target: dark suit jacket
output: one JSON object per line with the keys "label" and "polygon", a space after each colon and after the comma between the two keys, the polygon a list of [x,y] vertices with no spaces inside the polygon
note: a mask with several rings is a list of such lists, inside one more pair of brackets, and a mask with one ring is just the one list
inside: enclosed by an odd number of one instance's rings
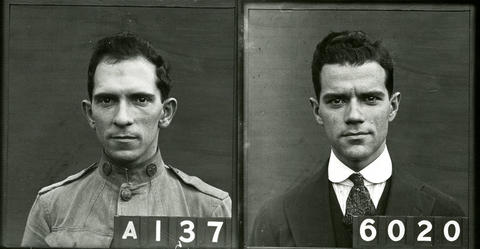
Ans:
{"label": "dark suit jacket", "polygon": [[[335,247],[335,235],[331,215],[329,195],[329,183],[326,164],[317,174],[289,191],[284,195],[269,202],[262,208],[256,218],[253,230],[249,240],[251,246],[279,246],[286,247],[290,246],[311,247]],[[453,198],[435,189],[399,170],[394,168],[392,175],[390,189],[385,211],[385,215],[398,216],[465,216],[460,207]]]}

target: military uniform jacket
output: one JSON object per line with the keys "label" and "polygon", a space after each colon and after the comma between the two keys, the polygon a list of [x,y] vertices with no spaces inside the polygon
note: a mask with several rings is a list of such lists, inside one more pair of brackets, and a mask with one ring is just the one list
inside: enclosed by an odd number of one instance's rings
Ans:
{"label": "military uniform jacket", "polygon": [[39,247],[109,247],[113,238],[114,215],[144,216],[178,216],[201,217],[231,217],[231,200],[228,194],[205,183],[196,177],[189,176],[177,169],[164,165],[158,152],[157,155],[142,166],[131,170],[114,166],[106,161],[104,156],[99,162],[61,182],[51,185],[40,190],[29,214],[21,246]]}

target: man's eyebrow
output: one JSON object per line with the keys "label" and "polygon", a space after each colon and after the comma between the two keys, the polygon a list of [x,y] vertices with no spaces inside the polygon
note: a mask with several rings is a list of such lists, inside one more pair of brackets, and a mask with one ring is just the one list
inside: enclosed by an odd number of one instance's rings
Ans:
{"label": "man's eyebrow", "polygon": [[330,100],[328,99],[343,98],[347,98],[351,95],[348,93],[327,93],[320,97],[323,99]]}
{"label": "man's eyebrow", "polygon": [[[326,93],[320,98],[325,99],[343,98],[347,98],[351,96],[352,95],[348,92],[344,93],[341,92],[337,93]],[[361,97],[372,96],[384,97],[386,95],[383,91],[377,90],[369,90],[371,91],[359,92],[356,94]]]}
{"label": "man's eyebrow", "polygon": [[93,99],[105,98],[106,97],[112,98],[116,96],[115,94],[107,93],[97,93],[93,95]]}
{"label": "man's eyebrow", "polygon": [[[152,98],[155,98],[155,94],[150,93],[146,92],[135,92],[133,93],[129,93],[128,96],[134,96],[132,97],[140,96]],[[104,93],[100,92],[93,95],[93,98],[95,99],[107,97],[113,98],[118,96],[117,95],[112,93]]]}
{"label": "man's eyebrow", "polygon": [[361,97],[373,96],[380,97],[384,97],[386,95],[383,91],[373,90],[372,91],[360,92],[358,95]]}
{"label": "man's eyebrow", "polygon": [[155,94],[144,92],[136,92],[128,94],[130,96],[140,96],[151,97],[155,97]]}

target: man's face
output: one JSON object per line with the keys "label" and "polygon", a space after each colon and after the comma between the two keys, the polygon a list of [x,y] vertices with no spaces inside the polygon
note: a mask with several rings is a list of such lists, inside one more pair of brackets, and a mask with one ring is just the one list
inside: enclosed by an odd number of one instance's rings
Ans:
{"label": "man's face", "polygon": [[107,60],[103,60],[98,64],[94,77],[94,85],[91,101],[83,100],[83,108],[91,127],[95,129],[97,136],[103,147],[104,151],[110,158],[119,163],[141,163],[154,155],[157,149],[158,135],[160,127],[166,127],[173,117],[176,106],[176,100],[171,98],[162,103],[161,94],[155,83],[156,79],[155,66],[143,57],[137,57],[113,63]]}
{"label": "man's face", "polygon": [[388,128],[388,123],[394,119],[399,105],[400,93],[396,93],[389,97],[385,84],[386,74],[383,68],[376,62],[367,62],[359,66],[332,64],[325,64],[321,71],[321,90],[318,103],[315,99],[311,99],[316,119],[323,126],[328,139],[336,156],[348,166],[355,170],[360,170],[378,157],[384,149]]}

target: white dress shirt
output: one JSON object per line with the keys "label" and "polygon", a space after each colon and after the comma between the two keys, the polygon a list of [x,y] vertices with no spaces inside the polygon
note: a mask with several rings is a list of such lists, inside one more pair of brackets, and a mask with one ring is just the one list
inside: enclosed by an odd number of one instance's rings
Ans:
{"label": "white dress shirt", "polygon": [[[358,172],[363,176],[365,185],[376,208],[377,208],[379,201],[381,197],[387,181],[392,176],[392,163],[386,145],[384,150],[380,156],[360,171]],[[346,209],[346,202],[349,194],[354,184],[348,177],[355,172],[339,160],[331,150],[328,166],[328,177],[331,182],[341,209],[344,216],[345,215]]]}

